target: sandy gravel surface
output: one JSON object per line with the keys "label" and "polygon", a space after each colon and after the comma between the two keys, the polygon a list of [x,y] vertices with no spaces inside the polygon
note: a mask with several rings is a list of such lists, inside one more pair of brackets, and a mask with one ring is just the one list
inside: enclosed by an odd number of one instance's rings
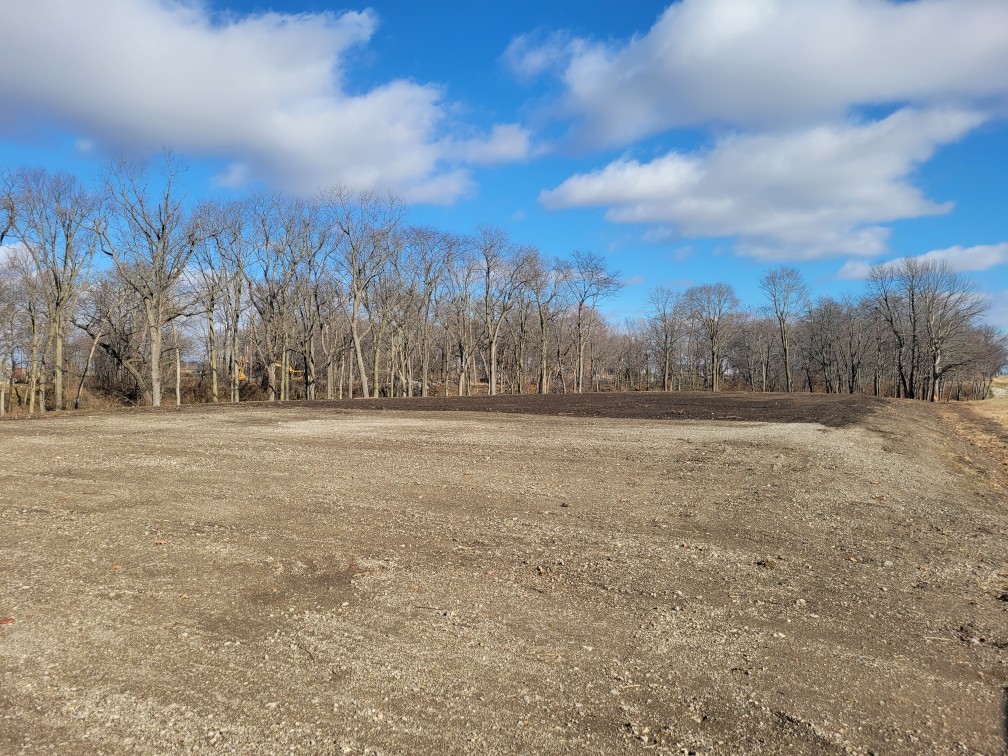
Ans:
{"label": "sandy gravel surface", "polygon": [[832,424],[766,422],[710,401],[726,420],[620,418],[292,406],[113,414],[0,425],[0,753],[182,752],[425,753],[809,752],[997,752],[1003,747],[1008,648],[1008,469],[969,434],[999,431],[949,409],[880,401]]}

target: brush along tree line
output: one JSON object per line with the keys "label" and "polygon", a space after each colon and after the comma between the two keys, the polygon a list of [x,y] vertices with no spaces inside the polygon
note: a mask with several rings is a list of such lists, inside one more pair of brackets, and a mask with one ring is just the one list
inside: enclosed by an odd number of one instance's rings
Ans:
{"label": "brush along tree line", "polygon": [[185,166],[169,152],[154,165],[122,161],[108,168],[95,190],[72,175],[24,168],[5,172],[0,184],[0,411],[38,412],[104,402],[161,405],[168,389],[174,402],[266,400],[621,390],[720,390],[849,392],[922,399],[983,398],[1008,359],[1005,334],[980,322],[990,303],[942,260],[908,259],[873,267],[862,296],[813,300],[798,270],[774,268],[761,279],[763,302],[745,309],[731,286],[723,283],[651,291],[648,317],[613,324],[600,315],[599,305],[620,291],[620,278],[597,254],[578,252],[556,260],[490,226],[465,236],[409,224],[404,206],[394,197],[333,187],[308,198],[260,193],[239,201],[189,203],[178,182]]}

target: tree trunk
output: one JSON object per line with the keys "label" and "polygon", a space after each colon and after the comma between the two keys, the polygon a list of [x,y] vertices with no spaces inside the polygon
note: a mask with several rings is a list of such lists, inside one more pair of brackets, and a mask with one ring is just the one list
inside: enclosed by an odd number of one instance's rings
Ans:
{"label": "tree trunk", "polygon": [[98,333],[94,339],[91,347],[80,379],[74,403],[74,410],[79,409],[85,379],[92,363],[98,342],[102,334],[102,330],[100,327]]}
{"label": "tree trunk", "polygon": [[372,390],[372,398],[379,398],[380,394],[380,361],[382,334],[380,330],[376,332],[372,326],[374,356],[373,357]]}
{"label": "tree trunk", "polygon": [[65,334],[65,326],[63,312],[60,310],[55,313],[56,322],[55,327],[56,331],[55,336],[55,350],[54,359],[55,363],[54,378],[54,397],[55,409],[60,410],[64,408],[63,396],[64,392],[64,356]]}
{"label": "tree trunk", "polygon": [[[359,373],[364,397],[368,397],[368,387],[362,346],[359,331],[359,304],[358,297],[355,295],[352,306],[351,327],[351,334],[357,362],[357,369]],[[352,393],[352,380],[351,382],[351,395]]]}
{"label": "tree trunk", "polygon": [[[162,393],[161,378],[161,365],[162,335],[160,326],[151,324],[149,327],[149,332],[151,347],[151,352],[150,356],[151,360],[150,372],[151,382],[151,406],[156,407],[161,406]],[[153,316],[150,321],[153,323]]]}
{"label": "tree trunk", "polygon": [[208,356],[210,364],[211,378],[211,397],[214,404],[219,402],[218,387],[217,354],[215,332],[212,310],[207,314],[208,340]]}
{"label": "tree trunk", "polygon": [[174,342],[176,359],[175,370],[175,386],[176,406],[181,406],[181,357],[180,344],[176,327],[174,323],[172,325],[172,333]]}
{"label": "tree trunk", "polygon": [[711,389],[713,393],[719,391],[718,349],[712,341],[711,358],[712,356],[711,367]]}

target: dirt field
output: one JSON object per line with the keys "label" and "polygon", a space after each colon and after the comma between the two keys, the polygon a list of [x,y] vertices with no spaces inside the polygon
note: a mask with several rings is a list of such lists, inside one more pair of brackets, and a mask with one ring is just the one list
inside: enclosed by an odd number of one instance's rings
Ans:
{"label": "dirt field", "polygon": [[1008,678],[1008,458],[1002,400],[971,407],[802,396],[624,396],[377,403],[257,406],[58,417],[0,425],[0,752],[439,753],[790,752],[998,752],[1003,748]]}

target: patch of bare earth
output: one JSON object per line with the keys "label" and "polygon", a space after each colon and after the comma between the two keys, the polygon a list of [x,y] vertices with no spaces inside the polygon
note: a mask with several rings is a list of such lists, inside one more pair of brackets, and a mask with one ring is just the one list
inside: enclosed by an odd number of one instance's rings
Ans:
{"label": "patch of bare earth", "polygon": [[692,394],[680,400],[630,396],[556,401],[528,400],[534,415],[501,401],[491,412],[450,412],[447,407],[350,409],[332,404],[124,413],[0,425],[0,621],[0,675],[0,752],[439,753],[464,751],[569,753],[658,752],[995,752],[1002,748],[1008,638],[1008,523],[1002,466],[955,410],[905,403],[808,397],[702,398]]}

